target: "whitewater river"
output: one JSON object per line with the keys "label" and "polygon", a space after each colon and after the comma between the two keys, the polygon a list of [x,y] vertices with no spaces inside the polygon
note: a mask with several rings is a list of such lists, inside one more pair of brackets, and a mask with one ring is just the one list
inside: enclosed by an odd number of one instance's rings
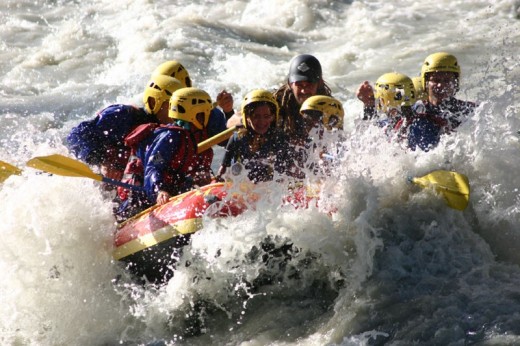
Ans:
{"label": "whitewater river", "polygon": [[[0,345],[365,345],[520,345],[520,62],[520,0],[355,1],[259,0],[245,1],[90,0],[3,0],[0,4],[0,159],[24,169],[22,176],[12,176],[0,185]],[[272,197],[261,200],[256,209],[235,218],[204,220],[204,229],[195,234],[173,279],[160,289],[135,285],[121,266],[111,258],[114,225],[109,194],[99,189],[99,183],[89,179],[50,176],[24,166],[31,157],[57,153],[68,155],[65,138],[72,127],[114,102],[141,105],[142,92],[152,70],[163,61],[177,59],[187,68],[196,86],[208,91],[213,98],[224,88],[233,94],[237,111],[243,95],[254,88],[274,89],[284,83],[291,58],[300,53],[313,53],[323,64],[324,78],[345,107],[346,155],[334,176],[322,185],[321,205],[305,210],[279,206]],[[374,81],[384,72],[397,71],[416,77],[426,56],[439,50],[456,55],[462,68],[460,98],[480,102],[475,114],[431,152],[408,152],[387,141],[377,127],[361,123],[362,106],[355,96],[356,87],[364,80]],[[470,205],[463,213],[448,207],[441,197],[408,184],[407,175],[420,176],[441,168],[466,174],[472,187]],[[286,251],[277,254],[262,252],[261,245],[270,242]],[[216,161],[222,157],[222,149],[216,149]],[[279,191],[275,184],[266,190]],[[253,291],[248,284],[259,283]]]}

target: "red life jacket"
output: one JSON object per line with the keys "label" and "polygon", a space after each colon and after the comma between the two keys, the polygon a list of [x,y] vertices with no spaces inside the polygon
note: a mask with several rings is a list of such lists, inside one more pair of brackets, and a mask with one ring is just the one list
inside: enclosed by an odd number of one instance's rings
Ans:
{"label": "red life jacket", "polygon": [[[151,123],[138,126],[129,134],[125,138],[125,145],[131,148],[131,153],[125,169],[122,181],[126,183],[142,187],[144,178],[144,164],[136,154],[138,148],[141,142],[150,136],[159,127],[181,132],[181,142],[177,159],[171,161],[169,169],[164,175],[164,179],[166,184],[171,186],[175,185],[182,186],[187,178],[191,178],[194,174],[200,170],[199,165],[201,158],[197,153],[197,147],[198,139],[190,131],[178,126],[170,125],[162,125],[155,123]],[[126,200],[129,196],[130,190],[120,187],[118,189],[118,195],[121,201]],[[208,168],[212,164],[210,159]]]}

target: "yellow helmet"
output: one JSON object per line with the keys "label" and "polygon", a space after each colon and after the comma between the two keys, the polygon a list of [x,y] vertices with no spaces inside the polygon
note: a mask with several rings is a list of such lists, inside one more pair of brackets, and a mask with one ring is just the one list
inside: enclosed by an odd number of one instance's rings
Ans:
{"label": "yellow helmet", "polygon": [[159,75],[167,75],[177,79],[182,83],[183,87],[191,87],[192,85],[190,77],[188,72],[181,63],[175,60],[170,60],[172,61],[167,61],[161,64],[153,71],[152,76]]}
{"label": "yellow helmet", "polygon": [[275,117],[274,122],[275,124],[278,120],[279,106],[277,102],[272,93],[266,90],[260,89],[255,90],[251,91],[244,96],[242,103],[241,111],[242,117],[242,124],[247,127],[246,114],[252,109],[250,106],[255,103],[266,103],[271,106],[271,110]]}
{"label": "yellow helmet", "polygon": [[[189,87],[187,88],[182,88],[176,91],[172,96],[170,100],[169,117],[174,119],[186,121],[192,124],[199,129],[204,129],[207,125],[211,111],[213,107],[211,98],[208,93],[203,90],[196,88]],[[197,117],[197,116],[200,112],[204,114],[204,119],[201,123]]]}
{"label": "yellow helmet", "polygon": [[416,95],[413,81],[407,76],[400,73],[392,72],[381,75],[375,83],[375,93],[376,105],[378,109],[384,112],[388,112],[392,108],[398,108],[402,106],[412,106],[416,100]]}
{"label": "yellow helmet", "polygon": [[300,114],[303,116],[307,112],[311,111],[315,111],[320,112],[321,120],[324,126],[327,130],[331,130],[334,128],[342,129],[343,127],[344,110],[342,105],[340,101],[332,97],[320,95],[310,96],[307,100],[306,99],[300,108]]}
{"label": "yellow helmet", "polygon": [[412,80],[414,86],[416,99],[419,100],[426,100],[427,98],[427,94],[424,89],[423,86],[422,77],[420,76],[415,76],[417,77],[413,77]]}
{"label": "yellow helmet", "polygon": [[456,57],[454,55],[444,52],[439,52],[430,55],[426,58],[422,66],[421,72],[422,82],[423,89],[426,90],[427,74],[434,72],[449,72],[456,73],[458,80],[460,77],[461,70]]}
{"label": "yellow helmet", "polygon": [[[158,75],[152,77],[148,82],[143,95],[143,99],[144,107],[147,112],[151,114],[157,114],[161,107],[163,103],[169,101],[174,92],[179,89],[183,87],[181,83],[176,79],[169,76],[162,75]],[[150,98],[154,99],[155,101],[153,108],[150,107]]]}

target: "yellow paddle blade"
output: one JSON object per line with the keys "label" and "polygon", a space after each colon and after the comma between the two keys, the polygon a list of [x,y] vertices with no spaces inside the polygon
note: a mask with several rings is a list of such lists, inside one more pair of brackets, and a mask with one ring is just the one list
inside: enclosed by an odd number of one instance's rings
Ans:
{"label": "yellow paddle blade", "polygon": [[20,175],[23,171],[12,165],[2,161],[0,161],[0,183],[4,182],[9,176],[14,175]]}
{"label": "yellow paddle blade", "polygon": [[448,205],[452,208],[463,211],[467,206],[469,201],[470,191],[469,179],[465,175],[452,171],[438,170],[421,177],[416,177],[411,179],[412,182],[424,188],[430,187],[444,196]]}
{"label": "yellow paddle blade", "polygon": [[55,153],[54,155],[38,157],[33,158],[27,162],[27,166],[49,173],[62,176],[79,177],[83,177],[90,178],[95,180],[102,181],[103,176],[95,173],[85,164],[81,162]]}
{"label": "yellow paddle blade", "polygon": [[226,130],[221,132],[214,136],[204,141],[199,143],[197,146],[197,152],[200,153],[210,148],[214,145],[219,143],[231,137],[236,129],[237,131],[237,125]]}

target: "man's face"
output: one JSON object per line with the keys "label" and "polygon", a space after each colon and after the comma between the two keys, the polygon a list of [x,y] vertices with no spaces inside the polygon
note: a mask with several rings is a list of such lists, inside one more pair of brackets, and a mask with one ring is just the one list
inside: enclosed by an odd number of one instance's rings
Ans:
{"label": "man's face", "polygon": [[429,97],[441,101],[444,99],[454,96],[456,92],[457,82],[457,74],[452,72],[433,72],[429,74],[429,75],[426,87]]}
{"label": "man's face", "polygon": [[308,98],[317,94],[317,92],[319,85],[318,83],[312,83],[305,81],[299,81],[290,84],[291,89],[299,104],[301,105]]}

